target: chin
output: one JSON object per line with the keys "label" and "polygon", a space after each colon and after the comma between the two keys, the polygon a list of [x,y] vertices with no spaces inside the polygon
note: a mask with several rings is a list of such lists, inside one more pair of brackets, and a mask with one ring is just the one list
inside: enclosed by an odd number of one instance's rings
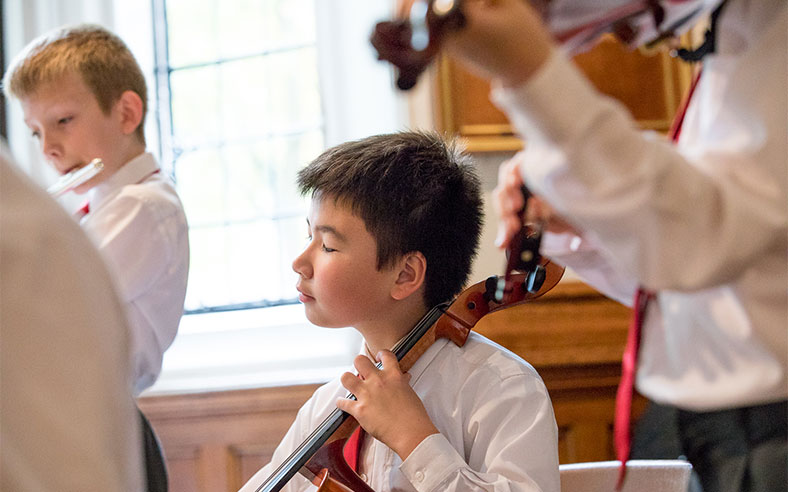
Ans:
{"label": "chin", "polygon": [[305,311],[306,317],[309,322],[314,325],[323,328],[343,328],[349,326],[346,324],[340,324],[324,318],[309,311],[311,310],[307,308]]}
{"label": "chin", "polygon": [[79,195],[84,195],[94,187],[94,183],[88,182],[76,187],[71,190],[74,194]]}

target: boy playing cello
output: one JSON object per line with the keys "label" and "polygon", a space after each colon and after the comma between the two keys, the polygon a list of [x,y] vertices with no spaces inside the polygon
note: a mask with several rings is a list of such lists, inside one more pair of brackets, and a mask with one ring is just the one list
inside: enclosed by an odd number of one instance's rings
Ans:
{"label": "boy playing cello", "polygon": [[[389,349],[409,332],[432,306],[452,299],[465,284],[477,246],[482,221],[480,185],[467,157],[433,133],[405,132],[345,143],[325,152],[299,174],[299,188],[313,198],[307,221],[310,242],[292,264],[299,277],[297,286],[309,321],[323,327],[352,327],[362,334],[365,345],[354,363],[360,378],[348,372],[318,389],[302,408],[268,464],[251,478],[241,492],[256,491],[270,474],[327,415],[337,407],[353,415],[367,433],[358,456],[358,474],[377,492],[396,490],[526,490],[559,491],[557,431],[549,396],[538,373],[522,359],[478,334],[471,333],[462,348],[446,340],[437,340],[405,374]],[[287,491],[308,490],[312,485],[298,474],[285,486]],[[357,401],[345,400],[348,389],[356,395]],[[382,369],[375,368],[375,360],[382,362]]]}

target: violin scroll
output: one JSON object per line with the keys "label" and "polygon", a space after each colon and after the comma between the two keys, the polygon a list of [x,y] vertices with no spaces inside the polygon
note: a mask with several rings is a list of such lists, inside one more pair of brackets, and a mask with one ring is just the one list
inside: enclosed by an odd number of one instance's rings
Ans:
{"label": "violin scroll", "polygon": [[397,68],[397,86],[402,90],[409,90],[415,85],[419,77],[438,53],[442,39],[446,32],[462,28],[465,24],[466,20],[461,10],[461,0],[417,0],[411,5],[408,18],[377,23],[370,40],[378,54],[378,59],[388,61]]}

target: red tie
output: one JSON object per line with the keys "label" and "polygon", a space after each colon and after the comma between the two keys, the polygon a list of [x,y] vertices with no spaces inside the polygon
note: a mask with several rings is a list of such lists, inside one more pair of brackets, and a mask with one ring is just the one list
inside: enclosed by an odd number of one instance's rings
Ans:
{"label": "red tie", "polygon": [[361,448],[365,437],[365,433],[360,425],[351,435],[348,439],[343,449],[343,454],[346,462],[357,474],[359,470],[359,460]]}
{"label": "red tie", "polygon": [[635,296],[632,319],[630,323],[626,345],[622,360],[622,374],[616,397],[614,425],[614,441],[616,449],[616,458],[621,461],[616,489],[621,490],[626,473],[626,462],[629,457],[630,447],[630,420],[635,373],[642,329],[648,303],[653,295],[639,288]]}
{"label": "red tie", "polygon": [[[648,302],[654,298],[654,294],[639,288],[635,296],[633,314],[628,333],[627,342],[622,359],[622,374],[616,397],[614,424],[614,440],[617,459],[621,461],[616,490],[621,490],[626,474],[626,462],[629,457],[631,443],[630,432],[630,423],[632,400],[634,383],[640,339]],[[688,93],[677,112],[669,132],[670,139],[675,143],[679,137],[690,100],[698,84],[700,77],[699,71],[691,85]]]}
{"label": "red tie", "polygon": [[74,214],[74,218],[78,221],[89,213],[90,209],[89,205],[89,201],[86,201],[80,208],[76,210]]}

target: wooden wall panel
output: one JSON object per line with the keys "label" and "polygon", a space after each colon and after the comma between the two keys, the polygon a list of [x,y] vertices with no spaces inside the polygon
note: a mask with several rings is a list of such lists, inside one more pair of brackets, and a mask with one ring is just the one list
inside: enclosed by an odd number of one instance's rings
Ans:
{"label": "wooden wall panel", "polygon": [[622,102],[642,127],[667,132],[672,121],[685,89],[689,86],[691,77],[689,65],[671,57],[666,51],[647,53],[640,51],[631,51],[610,37],[605,37],[593,50],[576,56],[573,60],[595,86],[602,92]]}
{"label": "wooden wall panel", "polygon": [[140,409],[147,415],[160,439],[167,462],[171,492],[212,492],[237,491],[255,471],[269,461],[274,449],[286,432],[300,407],[316,389],[317,384],[208,393],[142,397],[139,402]]}
{"label": "wooden wall panel", "polygon": [[[195,446],[191,447],[177,447],[174,445],[168,445],[166,449],[166,459],[168,471],[169,489],[174,492],[185,491],[195,491],[202,490],[198,485],[200,481],[199,448]],[[153,427],[158,431],[163,428],[163,424],[160,422]]]}
{"label": "wooden wall panel", "polygon": [[546,368],[554,365],[568,367],[589,364],[606,364],[619,362],[626,338],[625,330],[630,314],[630,309],[606,298],[580,282],[562,283],[536,302],[521,305],[495,313],[482,319],[475,330],[503,345],[527,360],[536,367]]}
{"label": "wooden wall panel", "polygon": [[[550,393],[559,430],[559,456],[561,463],[613,459],[612,428],[615,393],[620,374],[620,360],[625,342],[630,310],[602,296],[583,284],[563,282],[540,300],[502,311],[484,318],[476,327],[477,331],[509,348],[530,362],[541,374]],[[317,385],[305,385],[208,393],[146,397],[140,399],[140,407],[150,420],[161,440],[168,464],[172,492],[198,492],[235,491],[261,466],[269,460],[273,450],[291,423],[301,405],[316,390]],[[643,408],[644,399],[637,399],[636,412]]]}
{"label": "wooden wall panel", "polygon": [[[574,58],[574,62],[586,75],[599,91],[620,101],[627,107],[641,127],[658,131],[667,131],[682,97],[691,80],[691,67],[671,57],[666,51],[648,53],[626,49],[612,37],[604,37],[595,48]],[[521,149],[523,143],[517,138],[505,115],[489,101],[489,83],[469,72],[448,57],[441,57],[437,74],[436,125],[440,130],[458,134],[466,139],[469,151],[508,151]]]}

